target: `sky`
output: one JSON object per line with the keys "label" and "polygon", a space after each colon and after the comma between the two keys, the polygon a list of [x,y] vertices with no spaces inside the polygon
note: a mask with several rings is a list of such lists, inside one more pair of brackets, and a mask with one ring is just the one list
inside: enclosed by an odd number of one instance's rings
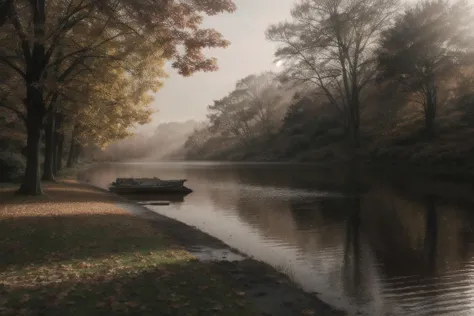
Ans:
{"label": "sky", "polygon": [[[233,90],[237,81],[251,74],[272,70],[277,71],[278,67],[274,64],[274,53],[278,44],[267,40],[265,36],[266,29],[272,24],[290,19],[290,11],[296,0],[234,0],[237,6],[237,11],[230,14],[223,14],[206,18],[202,27],[217,29],[231,44],[228,48],[207,50],[206,55],[218,58],[219,71],[206,73],[200,72],[186,78],[179,75],[168,65],[166,69],[170,77],[164,80],[164,85],[155,96],[152,108],[158,112],[153,115],[152,123],[137,129],[138,132],[149,132],[160,123],[182,121],[193,119],[199,121],[206,120],[207,106],[220,99]],[[402,2],[412,2],[413,0],[402,0]]]}
{"label": "sky", "polygon": [[207,51],[206,55],[218,58],[219,69],[217,72],[197,73],[190,77],[184,78],[179,75],[169,67],[167,67],[169,78],[165,79],[163,88],[156,94],[156,98],[152,105],[153,109],[160,111],[153,115],[153,122],[145,128],[152,127],[164,122],[179,121],[185,121],[189,119],[202,120],[206,119],[206,108],[216,100],[222,98],[235,87],[235,83],[240,79],[254,73],[258,73],[268,70],[276,70],[277,68],[273,63],[276,44],[265,39],[265,31],[269,25],[289,18],[292,5],[295,0],[234,0],[238,8],[234,13],[206,18],[204,27],[212,27],[219,31],[231,44],[227,49],[215,49]]}

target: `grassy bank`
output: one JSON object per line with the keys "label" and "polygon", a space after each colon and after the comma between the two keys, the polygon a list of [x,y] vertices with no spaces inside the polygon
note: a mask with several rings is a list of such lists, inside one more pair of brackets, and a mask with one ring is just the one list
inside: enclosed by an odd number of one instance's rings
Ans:
{"label": "grassy bank", "polygon": [[14,187],[6,186],[0,188],[0,315],[105,315],[109,314],[164,315],[254,315],[253,310],[238,289],[232,288],[222,274],[215,274],[209,266],[199,262],[145,219],[130,215],[115,205],[115,197],[71,181],[59,184],[45,184],[46,195],[38,198],[14,196]]}

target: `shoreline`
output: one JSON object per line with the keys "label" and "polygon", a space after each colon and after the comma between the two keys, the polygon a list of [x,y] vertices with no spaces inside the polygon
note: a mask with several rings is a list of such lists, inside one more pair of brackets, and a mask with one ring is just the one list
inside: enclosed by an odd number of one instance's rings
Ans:
{"label": "shoreline", "polygon": [[[40,306],[45,313],[76,310],[78,314],[85,311],[92,316],[104,314],[114,315],[117,308],[133,310],[141,299],[147,312],[165,311],[170,298],[166,293],[171,285],[182,300],[203,302],[178,307],[188,311],[185,315],[201,315],[202,309],[207,310],[206,314],[214,315],[333,316],[347,314],[321,301],[315,294],[306,292],[286,275],[267,264],[253,259],[212,236],[195,228],[157,213],[135,202],[101,188],[78,181],[78,174],[66,178],[58,178],[58,183],[44,182],[46,195],[38,197],[22,197],[13,194],[16,184],[0,185],[0,223],[4,228],[0,243],[6,252],[0,261],[0,293],[4,293],[5,300],[0,300],[0,310],[7,315],[16,315],[25,310],[33,312]],[[111,289],[125,288],[121,301],[104,301]],[[165,315],[182,315],[176,309]],[[170,259],[182,263],[167,266]],[[163,275],[163,269],[171,269],[172,273]],[[123,260],[114,271],[117,260]],[[154,292],[159,298],[150,300]]]}
{"label": "shoreline", "polygon": [[[364,159],[360,161],[359,166],[363,171],[374,172],[395,173],[400,173],[404,175],[431,178],[452,182],[462,183],[467,182],[472,182],[474,179],[474,166],[462,166],[458,165],[454,162],[450,163],[434,165],[428,162],[424,165],[420,162],[413,162],[382,159],[375,158],[373,159]],[[172,163],[204,163],[248,165],[259,164],[282,165],[306,165],[318,167],[324,169],[333,169],[348,165],[350,161],[343,160],[327,161],[291,160],[293,159],[281,160],[185,160],[164,160],[150,161],[146,160],[120,161],[96,161],[89,164],[105,164],[110,163],[114,164],[129,163],[135,164]]]}
{"label": "shoreline", "polygon": [[222,241],[196,228],[174,219],[165,216],[151,210],[133,201],[102,188],[97,187],[89,183],[79,181],[80,184],[114,196],[118,201],[117,206],[134,215],[151,221],[153,225],[195,257],[196,249],[204,248],[216,250],[220,253],[237,254],[243,258],[237,261],[205,259],[200,261],[211,266],[212,270],[231,277],[235,282],[234,287],[245,288],[246,296],[260,311],[261,315],[276,316],[304,315],[333,316],[346,315],[346,313],[322,301],[313,293],[308,293],[286,275],[268,264],[252,258],[236,249],[231,247]]}

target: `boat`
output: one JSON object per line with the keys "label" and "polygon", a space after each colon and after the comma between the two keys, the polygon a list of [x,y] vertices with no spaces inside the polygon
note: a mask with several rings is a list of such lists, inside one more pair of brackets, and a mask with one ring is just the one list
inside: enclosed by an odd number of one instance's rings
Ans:
{"label": "boat", "polygon": [[179,203],[184,202],[184,198],[189,193],[173,192],[169,193],[151,192],[151,193],[148,192],[144,193],[126,193],[120,195],[125,195],[127,199],[139,202],[160,201],[168,201],[171,203]]}
{"label": "boat", "polygon": [[109,190],[112,192],[120,194],[145,194],[143,193],[152,194],[188,194],[192,192],[192,190],[184,186],[185,179],[177,180],[162,180],[158,178],[154,177],[155,178],[118,178],[110,185]]}

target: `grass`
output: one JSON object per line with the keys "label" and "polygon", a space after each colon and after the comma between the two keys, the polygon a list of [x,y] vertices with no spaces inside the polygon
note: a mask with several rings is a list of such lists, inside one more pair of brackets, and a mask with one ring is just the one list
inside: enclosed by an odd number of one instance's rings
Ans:
{"label": "grass", "polygon": [[198,261],[155,228],[150,221],[126,213],[115,205],[113,196],[73,182],[44,185],[46,195],[39,198],[14,196],[14,186],[0,186],[0,302],[0,315],[206,315],[254,315],[252,308],[238,290],[231,287],[223,275],[214,273],[209,266]]}

